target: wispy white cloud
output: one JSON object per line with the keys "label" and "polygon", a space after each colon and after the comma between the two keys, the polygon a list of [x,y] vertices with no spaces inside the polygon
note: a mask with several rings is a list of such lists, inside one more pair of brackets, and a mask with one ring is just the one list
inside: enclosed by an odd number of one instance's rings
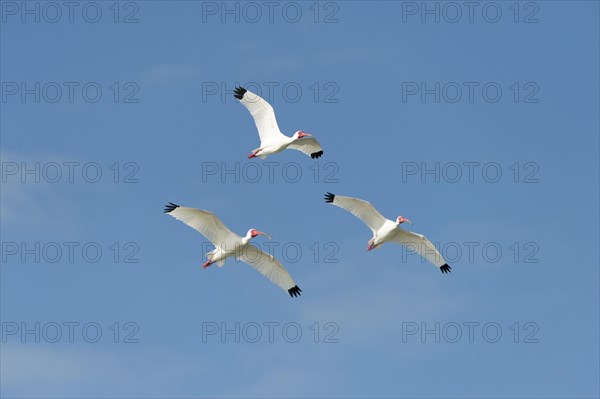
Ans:
{"label": "wispy white cloud", "polygon": [[[64,156],[51,153],[27,154],[10,153],[3,151],[0,155],[3,165],[7,170],[2,170],[2,182],[0,214],[5,233],[50,231],[58,229],[65,230],[73,229],[74,225],[69,218],[57,218],[57,215],[73,215],[69,210],[74,204],[69,202],[65,196],[60,194],[60,184],[47,181],[44,177],[42,171],[44,165],[51,162],[60,165],[69,160]],[[36,164],[39,164],[38,182],[34,173],[23,174],[23,169],[36,170]],[[8,172],[8,166],[17,168],[16,173]]]}
{"label": "wispy white cloud", "polygon": [[1,382],[1,393],[3,397],[112,397],[161,396],[176,395],[177,384],[183,384],[197,373],[208,373],[210,368],[199,359],[190,360],[172,356],[161,351],[147,349],[140,353],[138,348],[128,347],[118,351],[92,347],[88,348],[51,345],[3,345],[0,357],[2,363]]}

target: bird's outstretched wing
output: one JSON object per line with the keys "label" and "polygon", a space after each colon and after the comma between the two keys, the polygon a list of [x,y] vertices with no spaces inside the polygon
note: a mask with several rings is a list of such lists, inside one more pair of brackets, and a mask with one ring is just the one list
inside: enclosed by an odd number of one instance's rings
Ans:
{"label": "bird's outstretched wing", "polygon": [[203,235],[217,247],[229,247],[234,248],[235,243],[238,243],[242,238],[230,231],[216,215],[208,211],[187,207],[183,207],[170,203],[165,206],[164,212],[193,228]]}
{"label": "bird's outstretched wing", "polygon": [[404,246],[418,253],[428,261],[439,268],[442,273],[448,273],[451,271],[451,267],[446,262],[442,256],[435,247],[425,236],[398,228],[397,228],[394,235],[390,241]]}
{"label": "bird's outstretched wing", "polygon": [[297,150],[304,153],[308,155],[313,159],[321,157],[323,154],[323,150],[320,144],[316,139],[312,137],[303,138],[289,145],[287,148]]}
{"label": "bird's outstretched wing", "polygon": [[337,195],[328,192],[325,196],[325,201],[348,211],[361,220],[375,233],[383,226],[387,219],[382,216],[369,202],[356,198]]}
{"label": "bird's outstretched wing", "polygon": [[241,104],[245,106],[253,117],[255,124],[257,127],[262,147],[267,143],[283,140],[286,137],[280,132],[273,108],[268,102],[261,97],[241,87],[239,87],[234,90],[234,96],[239,100]]}
{"label": "bird's outstretched wing", "polygon": [[236,257],[251,266],[275,284],[288,292],[291,296],[295,297],[300,295],[301,291],[288,272],[277,259],[252,245],[245,245],[240,251]]}

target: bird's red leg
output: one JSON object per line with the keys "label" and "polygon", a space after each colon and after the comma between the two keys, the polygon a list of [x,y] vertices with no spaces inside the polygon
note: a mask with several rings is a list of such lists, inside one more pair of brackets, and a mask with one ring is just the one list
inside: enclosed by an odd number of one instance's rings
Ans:
{"label": "bird's red leg", "polygon": [[368,246],[367,251],[370,251],[374,249],[375,247],[375,245],[373,245],[373,240],[371,240],[368,242]]}
{"label": "bird's red leg", "polygon": [[207,260],[206,262],[202,264],[202,268],[206,268],[210,266],[212,264],[211,260]]}
{"label": "bird's red leg", "polygon": [[258,153],[261,149],[260,148],[255,150],[249,155],[248,154],[248,159],[254,158],[256,157]]}

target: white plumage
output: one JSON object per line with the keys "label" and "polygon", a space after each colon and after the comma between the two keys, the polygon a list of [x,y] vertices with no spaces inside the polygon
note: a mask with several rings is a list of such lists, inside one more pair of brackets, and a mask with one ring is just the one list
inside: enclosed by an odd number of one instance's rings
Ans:
{"label": "white plumage", "polygon": [[319,142],[311,135],[302,131],[298,131],[291,137],[284,135],[279,129],[273,108],[268,102],[261,97],[241,87],[237,87],[234,92],[234,95],[248,110],[252,116],[258,131],[261,143],[259,147],[252,151],[248,158],[258,157],[264,159],[269,155],[278,153],[288,148],[300,151],[308,155],[312,158],[318,158],[323,155],[323,150]]}
{"label": "white plumage", "polygon": [[170,202],[165,208],[165,212],[196,230],[206,237],[215,246],[214,250],[207,253],[207,261],[202,265],[203,269],[215,263],[222,267],[227,258],[232,256],[250,265],[276,285],[287,291],[292,297],[299,296],[301,291],[285,268],[271,255],[250,244],[250,240],[259,235],[264,235],[270,239],[269,235],[254,229],[250,229],[245,236],[241,237],[229,230],[215,214],[204,210],[179,206]]}
{"label": "white plumage", "polygon": [[368,202],[360,199],[327,193],[325,196],[325,201],[348,211],[361,220],[373,231],[373,238],[368,242],[368,251],[374,249],[386,242],[393,242],[404,246],[418,253],[441,270],[442,273],[449,273],[451,268],[434,246],[427,238],[422,235],[405,230],[399,226],[404,222],[412,223],[401,215],[394,222],[384,217]]}

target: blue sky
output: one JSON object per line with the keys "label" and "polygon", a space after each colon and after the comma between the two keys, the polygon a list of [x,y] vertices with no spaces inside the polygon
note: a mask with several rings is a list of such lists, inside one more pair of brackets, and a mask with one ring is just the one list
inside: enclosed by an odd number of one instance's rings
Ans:
{"label": "blue sky", "polygon": [[[598,251],[599,155],[599,6],[593,1],[481,2],[470,12],[462,3],[410,2],[275,2],[271,19],[264,1],[251,4],[189,1],[81,2],[71,11],[37,3],[8,2],[2,0],[1,47],[2,262],[1,269],[1,395],[9,397],[599,397],[599,255]],[[229,260],[224,268],[201,269],[207,240],[161,211],[168,201],[214,211],[234,231],[242,234],[252,227],[272,235],[277,256],[304,292],[293,299],[244,264]],[[389,219],[402,215],[415,222],[409,229],[424,234],[441,247],[453,269],[447,276],[393,244],[367,253],[368,229],[346,212],[323,203],[325,191],[368,199]],[[249,114],[230,94],[236,84],[257,87],[272,100],[282,132],[305,130],[320,139],[326,153],[317,162],[290,150],[261,162],[245,158],[260,143]],[[222,336],[222,329],[239,330],[238,343],[234,333]],[[424,8],[439,10],[439,23]],[[266,250],[264,239],[254,241]]]}

